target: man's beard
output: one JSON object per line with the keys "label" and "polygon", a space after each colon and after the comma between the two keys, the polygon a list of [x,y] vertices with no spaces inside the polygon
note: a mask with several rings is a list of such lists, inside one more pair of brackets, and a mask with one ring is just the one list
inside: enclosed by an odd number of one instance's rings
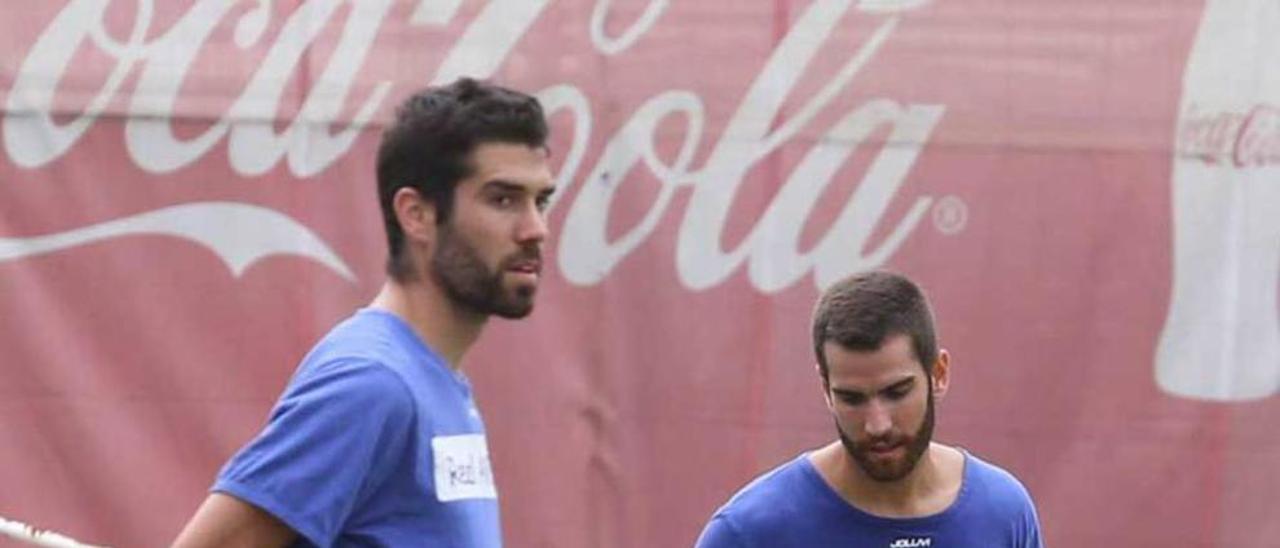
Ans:
{"label": "man's beard", "polygon": [[[926,414],[921,425],[910,440],[888,440],[899,443],[906,441],[904,458],[887,464],[875,462],[869,454],[869,448],[853,441],[843,430],[837,420],[836,426],[841,441],[846,451],[865,474],[872,479],[879,482],[894,482],[902,479],[911,473],[930,444],[934,426],[934,400],[932,392],[928,392]],[[884,438],[866,440],[868,445]]]}
{"label": "man's beard", "polygon": [[444,290],[452,302],[478,314],[498,316],[509,319],[523,318],[532,312],[536,286],[522,285],[510,291],[505,289],[501,278],[510,265],[525,260],[540,260],[538,248],[526,248],[502,260],[493,271],[486,265],[477,250],[447,223],[440,226],[438,243],[432,256],[430,268],[431,276]]}

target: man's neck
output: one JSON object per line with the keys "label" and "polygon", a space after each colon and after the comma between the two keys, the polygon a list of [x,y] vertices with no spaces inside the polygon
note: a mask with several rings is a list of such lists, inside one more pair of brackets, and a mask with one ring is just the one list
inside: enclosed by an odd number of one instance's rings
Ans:
{"label": "man's neck", "polygon": [[458,369],[466,352],[476,340],[487,320],[487,316],[462,309],[452,302],[439,287],[428,281],[397,282],[389,279],[369,306],[388,311],[407,322],[422,340],[434,351],[442,356],[452,369]]}
{"label": "man's neck", "polygon": [[964,456],[959,450],[933,442],[922,455],[912,472],[900,480],[887,482],[877,481],[865,473],[840,442],[837,441],[812,453],[810,459],[828,485],[850,504],[873,515],[892,518],[922,517],[942,512],[955,501],[962,483]]}

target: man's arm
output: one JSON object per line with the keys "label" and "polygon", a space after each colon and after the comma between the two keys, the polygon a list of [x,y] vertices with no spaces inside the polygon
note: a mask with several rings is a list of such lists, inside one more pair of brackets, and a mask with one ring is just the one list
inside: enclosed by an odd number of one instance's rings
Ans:
{"label": "man's arm", "polygon": [[341,526],[356,508],[364,486],[378,484],[389,474],[395,460],[406,453],[415,415],[412,396],[396,372],[375,363],[349,359],[318,364],[288,387],[263,430],[221,469],[209,496],[173,545],[178,548],[199,548],[217,546],[281,546],[300,536],[317,545],[330,546],[342,536]]}
{"label": "man's arm", "polygon": [[236,547],[284,547],[296,538],[296,533],[276,517],[248,503],[229,495],[214,492],[202,504],[174,542],[171,548]]}

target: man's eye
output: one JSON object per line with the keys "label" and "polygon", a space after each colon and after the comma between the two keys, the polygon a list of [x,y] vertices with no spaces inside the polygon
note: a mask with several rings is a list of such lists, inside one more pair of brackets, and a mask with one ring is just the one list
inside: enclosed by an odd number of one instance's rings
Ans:
{"label": "man's eye", "polygon": [[514,198],[509,195],[497,195],[492,198],[492,203],[500,207],[508,207],[514,204]]}
{"label": "man's eye", "polygon": [[909,394],[910,390],[909,388],[902,388],[898,389],[894,389],[889,391],[886,395],[889,399],[894,400],[901,400]]}
{"label": "man's eye", "polygon": [[550,203],[550,196],[539,196],[536,200],[535,204],[537,209],[541,212],[546,210]]}
{"label": "man's eye", "polygon": [[848,405],[855,406],[860,405],[865,402],[865,397],[861,395],[843,395],[839,398]]}

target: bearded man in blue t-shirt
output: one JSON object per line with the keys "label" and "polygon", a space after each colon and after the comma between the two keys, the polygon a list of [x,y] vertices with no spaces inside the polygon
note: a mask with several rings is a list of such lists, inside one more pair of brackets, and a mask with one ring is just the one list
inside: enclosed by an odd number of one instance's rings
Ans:
{"label": "bearded man in blue t-shirt", "polygon": [[935,404],[947,391],[951,364],[948,352],[937,347],[931,309],[920,287],[898,273],[874,272],[843,279],[823,292],[813,318],[813,344],[826,403],[834,419],[839,440],[805,454],[761,476],[742,489],[714,514],[697,541],[697,548],[803,548],[822,547],[897,548],[1038,548],[1042,546],[1036,510],[1027,491],[1011,474],[961,449],[932,441]]}
{"label": "bearded man in blue t-shirt", "polygon": [[174,544],[179,547],[246,546],[412,546],[494,548],[501,546],[497,501],[483,423],[459,364],[491,315],[517,319],[530,314],[541,270],[541,248],[548,234],[544,213],[554,187],[545,145],[548,130],[541,104],[527,94],[464,78],[451,85],[424,90],[406,99],[382,137],[377,160],[378,193],[389,246],[388,279],[372,303],[336,327],[305,357],[273,410],[265,428],[223,467],[208,497]]}

